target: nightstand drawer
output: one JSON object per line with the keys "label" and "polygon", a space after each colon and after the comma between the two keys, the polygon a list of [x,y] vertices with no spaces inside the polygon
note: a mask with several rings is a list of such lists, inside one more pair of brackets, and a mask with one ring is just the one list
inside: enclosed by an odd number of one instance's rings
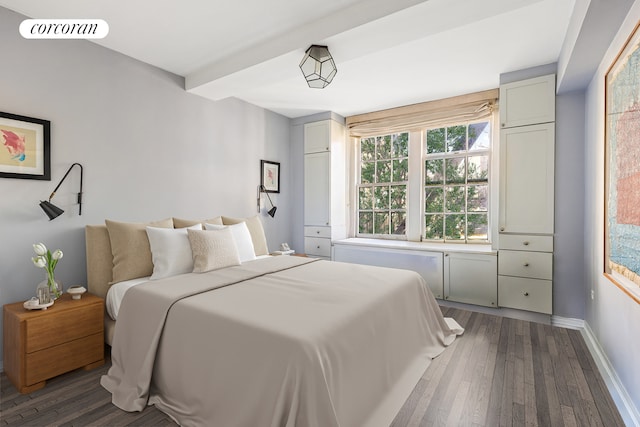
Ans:
{"label": "nightstand drawer", "polygon": [[500,307],[506,307],[531,311],[548,314],[552,314],[552,281],[546,280],[504,276],[498,276],[498,303]]}
{"label": "nightstand drawer", "polygon": [[55,304],[53,307],[47,310],[49,315],[29,319],[25,322],[26,342],[25,353],[30,353],[100,332],[103,328],[103,312],[102,307],[98,307],[94,304],[81,306],[63,311],[59,311]]}
{"label": "nightstand drawer", "polygon": [[100,332],[95,334],[77,339],[76,340],[31,353],[27,354],[25,359],[26,373],[25,382],[27,386],[34,384],[81,367],[103,360],[104,352],[103,334]]}
{"label": "nightstand drawer", "polygon": [[321,238],[305,237],[305,254],[311,255],[327,257],[331,257],[331,240],[326,238]]}
{"label": "nightstand drawer", "polygon": [[540,252],[514,251],[500,250],[498,258],[498,274],[503,275],[552,280],[552,261],[553,257],[552,253]]}

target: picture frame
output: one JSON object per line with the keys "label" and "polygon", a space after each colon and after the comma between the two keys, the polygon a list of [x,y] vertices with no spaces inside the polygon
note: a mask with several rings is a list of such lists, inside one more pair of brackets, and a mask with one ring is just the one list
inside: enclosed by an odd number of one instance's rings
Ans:
{"label": "picture frame", "polygon": [[0,112],[0,178],[15,178],[20,179],[51,180],[50,161],[50,121],[36,118],[18,115],[4,112]]}
{"label": "picture frame", "polygon": [[637,160],[640,156],[640,23],[639,21],[605,75],[605,224],[604,273],[607,278],[637,302],[640,303],[640,164]]}
{"label": "picture frame", "polygon": [[266,160],[261,160],[261,185],[266,193],[280,193],[280,163]]}

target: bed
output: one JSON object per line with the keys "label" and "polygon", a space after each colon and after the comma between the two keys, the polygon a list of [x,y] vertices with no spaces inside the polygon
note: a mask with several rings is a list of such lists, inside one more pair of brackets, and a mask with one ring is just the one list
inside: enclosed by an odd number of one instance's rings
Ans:
{"label": "bed", "polygon": [[[105,319],[106,339],[111,345],[112,366],[100,383],[112,393],[112,403],[127,411],[139,411],[152,404],[184,426],[388,426],[433,358],[440,354],[463,331],[455,321],[443,317],[429,289],[419,275],[409,271],[288,256],[265,256],[254,238],[255,258],[202,272],[189,272],[143,281],[127,290],[120,304],[116,321]],[[89,291],[105,297],[114,280],[115,268],[122,257],[113,250],[113,237],[106,226],[86,226]],[[189,231],[187,235],[210,239],[215,233],[208,231]],[[199,259],[194,246],[193,259],[197,268]],[[136,247],[128,237],[127,246]]]}

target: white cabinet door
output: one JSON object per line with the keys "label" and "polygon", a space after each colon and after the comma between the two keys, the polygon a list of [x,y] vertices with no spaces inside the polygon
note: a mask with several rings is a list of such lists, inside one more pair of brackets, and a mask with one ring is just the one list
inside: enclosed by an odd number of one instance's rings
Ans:
{"label": "white cabinet door", "polygon": [[492,307],[497,307],[497,255],[455,253],[444,253],[444,291],[446,300]]}
{"label": "white cabinet door", "polygon": [[555,127],[553,123],[505,129],[501,130],[500,154],[499,231],[507,233],[529,233],[552,234],[554,229],[554,155]]}
{"label": "white cabinet door", "polygon": [[326,120],[317,122],[304,124],[304,154],[323,152],[329,151],[330,149],[332,135],[331,134],[331,120]]}
{"label": "white cabinet door", "polygon": [[330,225],[330,156],[330,152],[322,152],[320,153],[308,154],[304,155],[304,222],[305,226],[326,226]]}
{"label": "white cabinet door", "polygon": [[551,122],[555,122],[555,74],[530,79],[501,85],[500,90],[500,118],[501,128],[508,128],[527,125]]}

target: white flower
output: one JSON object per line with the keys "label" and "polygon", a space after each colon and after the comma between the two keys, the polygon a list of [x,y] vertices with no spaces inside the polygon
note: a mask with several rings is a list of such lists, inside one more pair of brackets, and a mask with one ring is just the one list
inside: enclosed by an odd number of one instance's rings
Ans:
{"label": "white flower", "polygon": [[52,255],[53,260],[58,260],[62,258],[63,256],[63,252],[59,249],[58,249],[54,251]]}
{"label": "white flower", "polygon": [[33,244],[33,247],[36,254],[40,256],[43,256],[47,254],[47,250],[46,246],[42,243],[36,243],[38,244]]}
{"label": "white flower", "polygon": [[33,262],[36,267],[43,268],[47,265],[47,262],[44,256],[33,257],[32,260]]}

